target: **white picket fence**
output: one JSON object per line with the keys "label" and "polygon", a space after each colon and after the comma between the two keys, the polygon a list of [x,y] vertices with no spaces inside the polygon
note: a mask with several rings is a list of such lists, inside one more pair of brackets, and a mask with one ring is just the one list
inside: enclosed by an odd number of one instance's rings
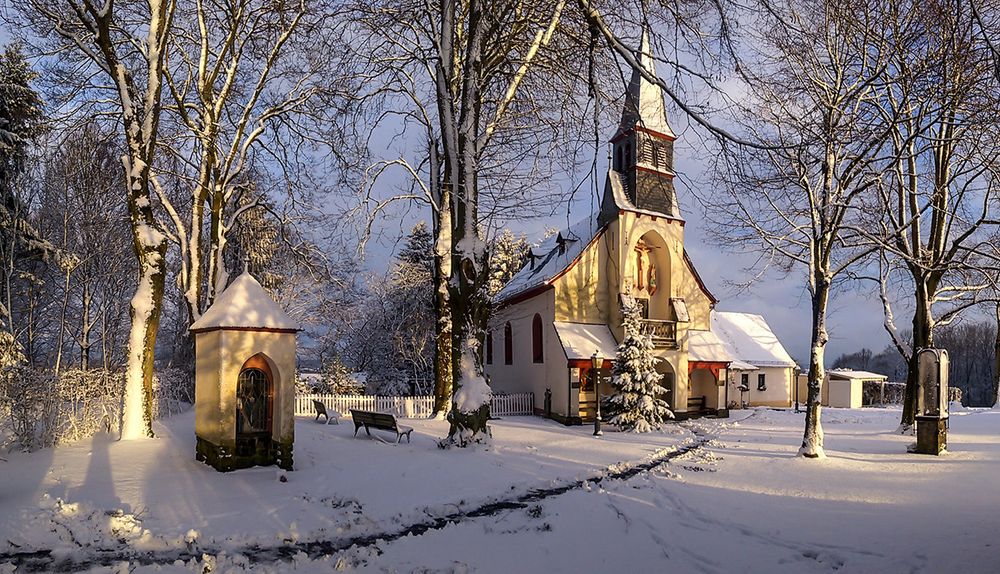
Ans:
{"label": "white picket fence", "polygon": [[[295,415],[316,415],[312,400],[317,400],[323,403],[328,410],[340,412],[346,416],[353,409],[391,413],[402,418],[427,418],[433,415],[434,396],[388,396],[309,394],[297,394],[295,398]],[[494,395],[491,404],[491,416],[516,416],[533,414],[534,402],[534,393],[522,393],[520,394]]]}

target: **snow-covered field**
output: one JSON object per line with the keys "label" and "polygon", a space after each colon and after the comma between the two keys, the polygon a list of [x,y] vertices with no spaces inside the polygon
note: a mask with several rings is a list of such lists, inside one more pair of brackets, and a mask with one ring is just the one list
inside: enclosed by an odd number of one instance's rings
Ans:
{"label": "snow-covered field", "polygon": [[[296,427],[295,470],[282,482],[274,468],[256,468],[223,475],[194,460],[193,415],[187,412],[157,425],[158,440],[114,442],[104,435],[80,444],[28,454],[9,454],[0,463],[0,555],[0,572],[14,568],[2,563],[16,553],[23,566],[106,569],[132,565],[141,571],[238,570],[358,570],[376,572],[830,572],[994,572],[1000,560],[1000,411],[968,411],[952,414],[949,453],[939,458],[904,453],[913,438],[893,434],[899,411],[824,409],[828,459],[817,462],[794,457],[802,431],[802,414],[764,409],[738,412],[729,420],[702,420],[669,426],[665,432],[642,435],[612,433],[594,439],[589,427],[569,428],[534,417],[513,417],[493,422],[495,445],[489,449],[442,451],[435,440],[446,433],[447,422],[414,420],[413,444],[393,445],[353,434],[351,423],[326,426],[301,418]],[[705,445],[630,478],[579,482],[628,467],[710,439]],[[523,503],[526,493],[569,485],[566,491]],[[522,498],[519,504],[483,506]]]}

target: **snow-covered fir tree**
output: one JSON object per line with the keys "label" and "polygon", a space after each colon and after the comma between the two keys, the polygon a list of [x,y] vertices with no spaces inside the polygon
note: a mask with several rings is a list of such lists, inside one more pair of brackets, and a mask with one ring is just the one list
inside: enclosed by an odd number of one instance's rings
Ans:
{"label": "snow-covered fir tree", "polygon": [[649,335],[642,333],[639,307],[632,297],[623,297],[623,319],[624,337],[617,350],[611,383],[616,392],[601,404],[610,422],[625,431],[636,432],[648,432],[658,429],[664,421],[673,418],[669,405],[658,396],[665,391],[659,384],[660,376],[655,369],[657,360],[653,353],[653,344]]}
{"label": "snow-covered fir tree", "polygon": [[516,235],[506,228],[495,237],[490,247],[489,254],[490,275],[487,287],[488,295],[491,297],[497,294],[503,287],[524,265],[530,247],[524,235]]}

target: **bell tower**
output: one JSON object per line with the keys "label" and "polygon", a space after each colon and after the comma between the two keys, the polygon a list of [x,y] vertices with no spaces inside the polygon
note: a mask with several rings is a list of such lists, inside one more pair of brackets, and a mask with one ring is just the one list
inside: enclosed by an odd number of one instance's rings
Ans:
{"label": "bell tower", "polygon": [[[615,135],[611,140],[612,148],[612,170],[618,173],[629,201],[637,208],[662,213],[669,216],[680,217],[674,190],[673,143],[676,138],[667,121],[662,92],[658,86],[646,80],[638,70],[634,69],[630,80],[620,123]],[[646,71],[655,75],[655,62],[651,53],[648,30],[643,29],[640,50],[640,64]]]}

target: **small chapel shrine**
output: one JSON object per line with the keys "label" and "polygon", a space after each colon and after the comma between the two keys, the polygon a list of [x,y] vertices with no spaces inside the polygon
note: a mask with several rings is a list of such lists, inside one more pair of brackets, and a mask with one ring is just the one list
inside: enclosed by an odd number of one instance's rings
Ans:
{"label": "small chapel shrine", "polygon": [[[674,135],[668,123],[661,89],[634,70],[626,94],[621,120],[610,142],[612,151],[602,202],[597,212],[531,249],[525,266],[500,290],[486,340],[485,368],[496,393],[534,392],[536,413],[570,425],[594,419],[597,402],[612,393],[608,372],[623,334],[621,306],[624,298],[639,305],[644,329],[651,337],[667,402],[678,418],[707,414],[725,416],[737,397],[729,397],[727,381],[730,365],[738,359],[714,330],[712,317],[717,300],[706,287],[684,247],[685,220],[680,213],[674,185]],[[642,67],[655,73],[647,32],[641,39]],[[768,399],[775,404],[791,404],[791,383],[771,386],[784,395]]]}
{"label": "small chapel shrine", "polygon": [[195,365],[196,458],[220,471],[227,471],[259,465],[276,465],[291,471],[294,434],[294,408],[297,323],[268,295],[260,283],[246,270],[220,294],[212,306],[189,328],[195,339]]}

